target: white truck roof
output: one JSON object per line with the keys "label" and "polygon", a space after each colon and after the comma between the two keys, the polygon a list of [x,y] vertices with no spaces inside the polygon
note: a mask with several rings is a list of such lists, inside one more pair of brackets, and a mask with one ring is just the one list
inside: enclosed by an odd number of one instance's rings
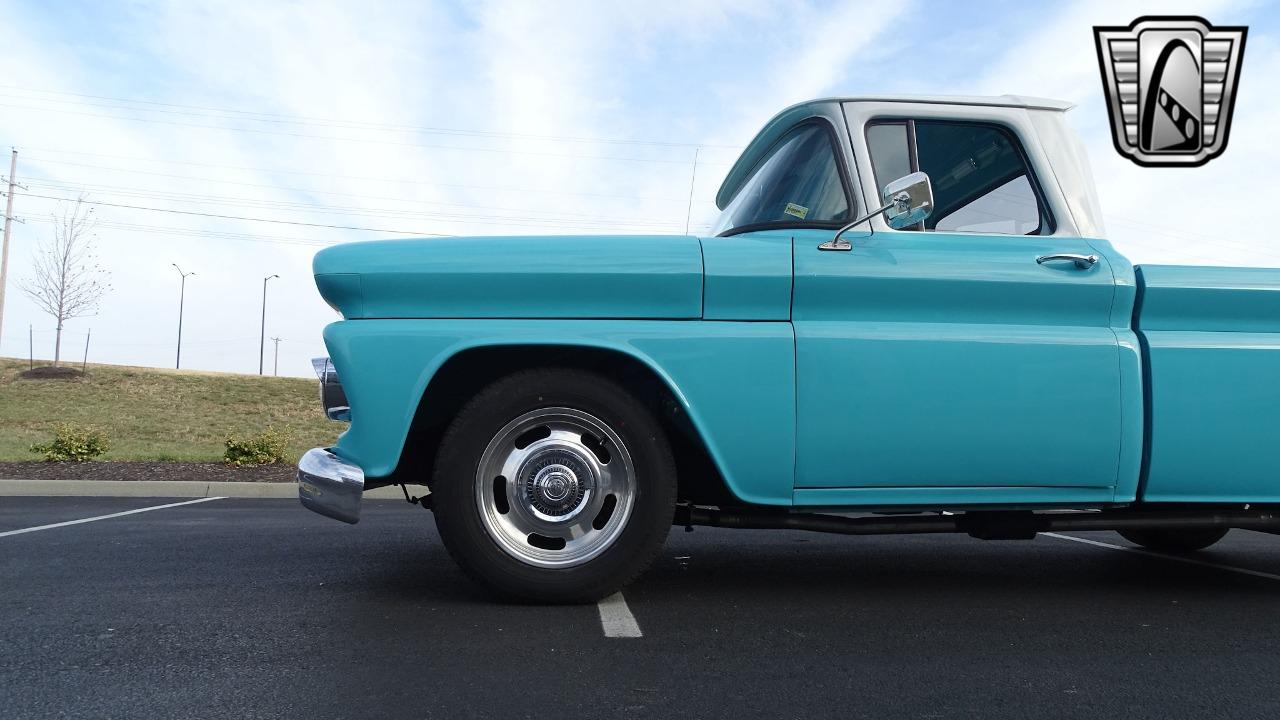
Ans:
{"label": "white truck roof", "polygon": [[1054,99],[1007,94],[996,96],[926,95],[886,94],[882,95],[839,97],[826,98],[807,102],[801,104],[808,104],[816,102],[892,102],[988,106],[1063,111],[1071,109],[1074,105],[1068,102]]}

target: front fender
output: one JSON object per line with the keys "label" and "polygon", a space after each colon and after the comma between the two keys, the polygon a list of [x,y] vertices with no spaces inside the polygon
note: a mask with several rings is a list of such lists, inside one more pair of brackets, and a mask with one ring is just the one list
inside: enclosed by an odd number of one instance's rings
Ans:
{"label": "front fender", "polygon": [[396,469],[421,398],[435,373],[455,354],[477,348],[522,345],[581,346],[624,353],[651,368],[682,405],[731,492],[742,502],[776,505],[791,505],[795,453],[794,334],[788,322],[444,319],[346,320],[329,325],[323,336],[351,404],[351,424],[334,449],[337,455],[360,466],[369,478],[387,477]]}

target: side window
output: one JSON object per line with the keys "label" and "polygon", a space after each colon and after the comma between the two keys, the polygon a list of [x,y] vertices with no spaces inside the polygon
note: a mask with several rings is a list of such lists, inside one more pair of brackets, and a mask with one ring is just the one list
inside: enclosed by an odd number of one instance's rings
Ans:
{"label": "side window", "polygon": [[1037,191],[1034,178],[1016,138],[1008,131],[997,126],[978,123],[908,120],[874,123],[867,128],[867,139],[878,188],[914,169],[927,172],[933,185],[935,210],[923,225],[925,230],[972,232],[1021,235],[1051,233],[1052,221]]}
{"label": "side window", "polygon": [[847,192],[841,177],[830,133],[824,125],[811,121],[794,128],[778,142],[722,212],[713,230],[716,235],[741,227],[764,224],[801,225],[833,225],[847,222],[852,216]]}
{"label": "side window", "polygon": [[876,123],[867,128],[866,135],[876,181],[877,197],[880,189],[890,182],[913,172],[913,159],[910,155],[907,126],[907,122]]}

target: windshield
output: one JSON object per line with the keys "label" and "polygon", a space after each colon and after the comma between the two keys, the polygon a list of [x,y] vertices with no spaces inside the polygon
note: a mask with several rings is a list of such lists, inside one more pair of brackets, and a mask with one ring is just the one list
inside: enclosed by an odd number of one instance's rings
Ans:
{"label": "windshield", "polygon": [[713,229],[713,234],[719,235],[736,228],[764,224],[822,225],[846,222],[851,214],[848,198],[838,170],[834,148],[827,130],[816,122],[796,127],[782,139],[746,182],[723,211]]}

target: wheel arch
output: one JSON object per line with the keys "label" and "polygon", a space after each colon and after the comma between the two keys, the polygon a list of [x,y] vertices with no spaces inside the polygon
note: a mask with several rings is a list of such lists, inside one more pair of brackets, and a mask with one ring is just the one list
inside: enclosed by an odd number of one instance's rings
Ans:
{"label": "wheel arch", "polygon": [[597,373],[619,384],[648,407],[668,436],[676,462],[679,500],[714,504],[741,503],[726,480],[722,467],[692,404],[676,382],[653,359],[632,349],[580,343],[543,343],[499,342],[458,348],[441,363],[422,391],[395,471],[389,479],[393,482],[428,483],[441,439],[450,422],[467,401],[492,382],[517,371],[543,367],[563,367]]}

